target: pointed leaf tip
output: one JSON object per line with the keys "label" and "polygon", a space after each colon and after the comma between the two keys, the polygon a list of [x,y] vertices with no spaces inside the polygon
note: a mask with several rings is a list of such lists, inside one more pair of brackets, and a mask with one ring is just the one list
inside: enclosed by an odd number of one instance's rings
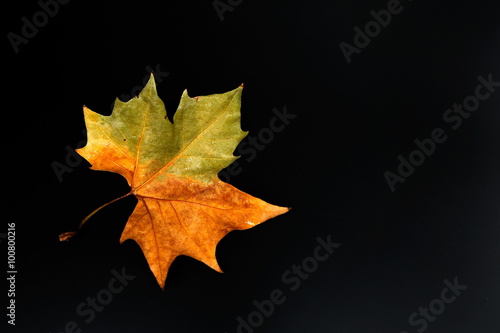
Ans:
{"label": "pointed leaf tip", "polygon": [[151,73],[147,83],[146,84],[143,90],[147,89],[145,88],[147,87],[151,87],[155,89],[156,91],[156,82],[154,77],[154,73],[152,71]]}

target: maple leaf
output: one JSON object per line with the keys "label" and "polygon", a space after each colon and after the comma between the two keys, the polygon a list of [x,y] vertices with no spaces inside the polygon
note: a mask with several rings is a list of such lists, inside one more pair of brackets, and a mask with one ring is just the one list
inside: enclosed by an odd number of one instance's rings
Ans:
{"label": "maple leaf", "polygon": [[[165,106],[157,94],[154,78],[153,73],[140,95],[125,103],[117,99],[111,116],[103,116],[84,107],[84,114],[88,137],[88,145],[76,151],[91,163],[91,169],[115,172],[125,177],[131,188],[129,193],[100,207],[89,215],[80,225],[101,208],[128,195],[134,195],[139,200],[122,233],[120,243],[132,238],[139,244],[159,285],[163,290],[169,267],[177,256],[184,255],[195,258],[217,271],[222,273],[215,256],[217,243],[230,231],[248,229],[278,215],[288,212],[289,208],[272,205],[237,189],[231,185],[221,181],[217,176],[218,172],[238,158],[233,153],[237,145],[248,134],[240,129],[240,109],[242,86],[226,93],[190,98],[185,90],[172,122],[167,118]],[[65,233],[60,236],[61,241],[69,238],[75,233]]]}

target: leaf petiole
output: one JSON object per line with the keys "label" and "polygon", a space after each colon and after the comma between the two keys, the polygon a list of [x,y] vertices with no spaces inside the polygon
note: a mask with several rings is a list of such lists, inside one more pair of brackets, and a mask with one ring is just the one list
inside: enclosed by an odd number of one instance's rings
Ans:
{"label": "leaf petiole", "polygon": [[79,232],[87,220],[88,220],[96,213],[107,206],[111,204],[132,194],[133,194],[133,191],[130,192],[124,195],[114,199],[102,205],[93,211],[84,218],[80,223],[78,227],[77,231],[73,231],[61,233],[59,236],[59,241],[67,241]]}

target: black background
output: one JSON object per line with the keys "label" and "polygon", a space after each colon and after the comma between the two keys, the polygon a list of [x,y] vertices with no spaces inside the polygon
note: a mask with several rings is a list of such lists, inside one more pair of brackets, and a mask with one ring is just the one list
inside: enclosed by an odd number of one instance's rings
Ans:
{"label": "black background", "polygon": [[[21,34],[23,15],[31,21],[41,6],[32,0],[4,9],[5,75],[2,117],[2,233],[12,221],[16,224],[16,332],[62,332],[71,320],[84,332],[237,332],[238,316],[246,319],[256,309],[253,302],[267,300],[272,289],[282,289],[287,300],[253,329],[257,332],[416,332],[423,325],[411,326],[408,317],[440,297],[446,279],[468,287],[427,326],[424,332],[500,332],[500,207],[500,87],[455,131],[442,119],[445,111],[474,93],[480,75],[500,81],[500,3],[496,1],[400,1],[403,8],[348,64],[338,44],[353,43],[355,25],[362,28],[372,19],[369,11],[386,9],[387,1],[242,1],[220,18],[211,1],[133,2],[72,1],[62,6],[16,54],[6,34]],[[231,232],[218,244],[217,257],[224,275],[189,257],[178,257],[170,269],[164,292],[159,288],[138,246],[132,240],[119,245],[120,235],[136,201],[130,196],[97,213],[71,242],[58,243],[58,233],[73,230],[92,209],[129,191],[126,181],[117,174],[88,170],[88,162],[81,162],[59,182],[52,163],[66,164],[67,146],[74,148],[85,138],[82,104],[101,114],[109,114],[115,97],[132,94],[148,75],[148,68],[165,73],[157,88],[171,118],[184,88],[193,96],[225,92],[244,82],[242,105],[242,128],[254,136],[269,125],[274,108],[297,115],[253,160],[239,159],[243,171],[229,181],[239,189],[278,205],[294,207],[288,213],[249,230]],[[398,155],[406,157],[416,148],[413,140],[429,138],[433,128],[443,128],[448,138],[392,193],[383,176],[386,170],[397,173]],[[342,245],[292,292],[281,277],[287,270],[313,255],[318,237],[328,238]],[[114,270],[136,277],[88,323],[76,311],[77,306],[107,287]],[[4,238],[1,245],[6,270],[7,245]],[[7,284],[1,305],[7,307]]]}

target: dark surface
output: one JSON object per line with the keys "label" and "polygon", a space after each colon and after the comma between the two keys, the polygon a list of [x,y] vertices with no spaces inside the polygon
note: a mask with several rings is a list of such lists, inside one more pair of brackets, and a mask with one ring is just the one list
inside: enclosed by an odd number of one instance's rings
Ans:
{"label": "dark surface", "polygon": [[[3,234],[12,221],[16,226],[16,332],[302,332],[337,333],[380,332],[500,332],[500,157],[500,86],[455,130],[442,118],[445,111],[475,93],[479,76],[500,82],[500,3],[496,1],[401,1],[401,10],[348,64],[338,44],[353,43],[355,25],[362,28],[373,18],[369,11],[387,9],[387,1],[244,1],[219,17],[211,1],[108,3],[93,1],[65,3],[16,54],[6,37],[6,69],[2,132]],[[274,108],[298,115],[252,158],[248,155],[238,160],[243,171],[229,180],[232,185],[269,202],[294,208],[288,213],[247,231],[230,233],[219,244],[216,257],[225,273],[220,274],[191,258],[179,257],[171,267],[164,292],[159,288],[138,246],[132,240],[119,245],[119,236],[136,202],[131,196],[97,213],[73,241],[58,243],[58,233],[71,230],[94,208],[129,191],[125,180],[119,175],[89,170],[86,162],[78,163],[59,180],[53,168],[54,161],[67,165],[68,147],[76,148],[85,138],[82,104],[99,113],[110,114],[114,97],[135,95],[150,69],[163,73],[157,90],[171,117],[185,88],[193,96],[224,92],[243,84],[242,128],[254,136],[270,125]],[[441,128],[447,137],[404,183],[397,183],[392,193],[384,177],[385,170],[397,173],[399,154],[406,158],[417,148],[414,141],[428,139],[435,128]],[[319,237],[343,244],[302,279],[287,271],[315,253]],[[36,1],[25,1],[22,6],[8,3],[4,35],[21,32],[23,15],[30,20],[41,7]],[[105,296],[114,271],[135,277],[91,318],[88,297]],[[442,290],[455,279],[467,288],[440,310]],[[257,315],[254,301],[267,305],[273,290],[281,290],[280,304],[267,316]],[[424,315],[411,315],[430,304],[439,312],[424,323]],[[248,319],[258,327],[238,330],[238,317]],[[6,262],[7,243],[4,238],[0,245]],[[7,291],[2,291],[4,310],[8,303]],[[443,293],[448,301],[454,293]]]}

